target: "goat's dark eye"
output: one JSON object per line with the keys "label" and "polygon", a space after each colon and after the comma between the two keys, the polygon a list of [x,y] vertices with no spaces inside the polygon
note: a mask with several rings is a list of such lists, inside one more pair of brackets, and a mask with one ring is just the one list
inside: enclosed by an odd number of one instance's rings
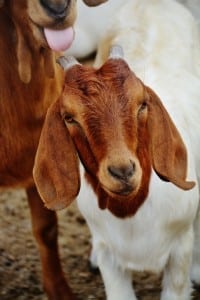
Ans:
{"label": "goat's dark eye", "polygon": [[73,116],[67,114],[65,115],[64,115],[63,119],[65,123],[71,124],[75,122],[74,118],[73,117]]}
{"label": "goat's dark eye", "polygon": [[138,112],[140,113],[146,110],[147,106],[147,105],[146,101],[144,101],[140,104]]}

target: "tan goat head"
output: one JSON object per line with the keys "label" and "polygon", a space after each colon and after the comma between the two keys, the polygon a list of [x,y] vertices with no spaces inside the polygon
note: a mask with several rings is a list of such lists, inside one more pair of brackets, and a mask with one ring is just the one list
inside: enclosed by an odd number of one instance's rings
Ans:
{"label": "tan goat head", "polygon": [[[17,42],[16,53],[18,61],[18,70],[20,78],[26,84],[30,83],[32,76],[31,67],[34,63],[35,57],[32,57],[32,49],[38,49],[39,52],[43,54],[47,77],[54,77],[54,66],[52,63],[52,52],[50,48],[55,51],[62,51],[68,49],[74,38],[74,34],[73,25],[74,25],[77,13],[77,0],[22,0],[18,1],[16,6],[16,0],[5,0],[7,1],[0,0],[0,8],[4,6],[8,15],[9,15],[14,24],[17,37],[16,38]],[[107,1],[108,0],[83,0],[83,2],[89,6],[96,6]]]}
{"label": "tan goat head", "polygon": [[107,208],[116,215],[122,217],[133,214],[144,201],[148,193],[149,183],[152,167],[162,180],[168,181],[185,190],[193,188],[194,182],[186,182],[187,162],[187,155],[185,146],[176,128],[158,96],[148,87],[141,82],[129,68],[127,64],[118,54],[114,47],[107,62],[98,70],[78,64],[72,59],[61,58],[59,62],[67,69],[64,89],[61,97],[50,108],[44,125],[35,162],[34,177],[40,193],[47,207],[53,209],[57,209],[69,205],[79,191],[79,181],[77,153],[85,168],[87,178],[98,195],[99,205],[102,209]]}

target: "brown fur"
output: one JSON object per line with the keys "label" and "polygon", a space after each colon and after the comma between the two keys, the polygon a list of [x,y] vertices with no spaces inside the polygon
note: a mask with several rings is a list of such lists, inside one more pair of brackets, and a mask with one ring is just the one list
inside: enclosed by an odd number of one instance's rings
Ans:
{"label": "brown fur", "polygon": [[[55,106],[60,107],[60,121],[63,133],[57,131],[58,127],[54,120],[55,116],[52,109],[43,127],[44,133],[41,137],[34,168],[35,179],[45,204],[52,209],[57,209],[62,201],[63,208],[63,197],[59,198],[58,194],[52,193],[52,202],[48,203],[47,199],[52,189],[52,182],[56,180],[62,182],[66,178],[66,184],[77,188],[75,194],[78,194],[79,186],[73,177],[66,176],[69,172],[73,174],[75,169],[71,169],[72,161],[64,157],[60,160],[58,154],[58,149],[52,148],[52,143],[47,143],[47,138],[52,131],[48,131],[48,124],[51,124],[58,145],[68,153],[73,152],[75,148],[85,168],[87,177],[98,197],[100,209],[108,208],[115,216],[124,217],[133,215],[142,204],[147,196],[152,167],[161,178],[171,182],[183,189],[191,189],[195,183],[185,181],[187,168],[187,156],[184,144],[176,128],[157,95],[149,88],[144,85],[131,71],[123,60],[114,60],[110,59],[98,70],[80,66],[74,66],[66,73],[65,90]],[[131,163],[135,163],[135,168],[131,177],[120,179],[109,172],[110,166],[116,170],[129,170]],[[48,178],[43,178],[39,176],[44,167],[48,171],[51,167],[52,173],[48,172]],[[74,145],[72,146],[65,137],[66,133],[70,135]],[[60,175],[60,180],[57,176],[57,171],[62,167],[64,171]],[[70,198],[65,200],[65,206],[73,200],[70,194]],[[67,127],[64,132],[64,120]],[[39,149],[47,148],[45,152]],[[55,184],[53,189],[58,189]],[[43,188],[45,180],[45,189]]]}
{"label": "brown fur", "polygon": [[[49,26],[53,28],[64,28],[73,25],[76,15],[76,8],[75,1],[69,1],[66,16],[62,21],[58,22],[45,11],[39,0],[22,0],[18,1],[10,0],[0,1],[0,108],[0,188],[15,187],[26,188],[32,215],[33,231],[37,240],[42,262],[44,287],[48,295],[49,299],[70,300],[75,299],[67,284],[62,271],[58,253],[57,242],[57,223],[55,213],[44,208],[43,204],[36,190],[32,176],[32,171],[34,159],[43,122],[49,105],[57,99],[61,92],[63,81],[63,73],[60,67],[55,63],[55,55],[48,47],[41,30],[45,26]],[[56,3],[60,2],[64,3],[65,0],[48,0]],[[78,182],[78,176],[75,177]]]}

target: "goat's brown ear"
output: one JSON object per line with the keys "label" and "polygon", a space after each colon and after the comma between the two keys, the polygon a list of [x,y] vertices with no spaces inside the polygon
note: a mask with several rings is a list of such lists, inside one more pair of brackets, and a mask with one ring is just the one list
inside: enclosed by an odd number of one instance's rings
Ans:
{"label": "goat's brown ear", "polygon": [[148,125],[150,137],[151,145],[150,149],[152,158],[152,162],[154,170],[161,179],[172,182],[177,186],[185,190],[193,189],[195,183],[190,181],[186,181],[187,167],[187,153],[186,148],[179,133],[171,119],[168,113],[164,107],[161,101],[155,93],[151,89],[147,87],[147,89],[149,96],[149,106]]}
{"label": "goat's brown ear", "polygon": [[107,0],[83,0],[84,3],[89,6],[97,6],[103,3],[109,1]]}
{"label": "goat's brown ear", "polygon": [[33,171],[33,176],[39,193],[47,208],[55,210],[61,209],[69,205],[75,198],[79,192],[80,184],[78,162],[78,160],[75,148],[67,129],[61,118],[58,99],[54,104],[52,104],[47,113],[45,122],[42,130],[38,148],[36,155],[34,168]]}

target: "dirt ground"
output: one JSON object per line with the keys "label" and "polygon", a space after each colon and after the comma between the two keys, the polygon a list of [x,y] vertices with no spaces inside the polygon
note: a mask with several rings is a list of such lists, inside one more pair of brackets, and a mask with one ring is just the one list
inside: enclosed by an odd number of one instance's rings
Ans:
{"label": "dirt ground", "polygon": [[[46,299],[42,289],[40,278],[40,263],[35,241],[32,236],[29,210],[27,204],[26,195],[22,190],[10,191],[0,194],[0,241],[0,300],[42,300]],[[88,264],[88,255],[90,247],[90,235],[86,223],[78,211],[75,204],[74,204],[67,209],[59,212],[59,227],[60,231],[59,240],[61,256],[64,270],[67,275],[70,284],[77,296],[78,300],[90,300],[94,299],[101,300],[105,299],[103,284],[99,274],[93,274],[89,271]],[[158,300],[160,293],[160,278],[146,273],[133,273],[133,282],[137,295],[140,300]],[[200,292],[194,291],[194,300],[200,300]]]}

